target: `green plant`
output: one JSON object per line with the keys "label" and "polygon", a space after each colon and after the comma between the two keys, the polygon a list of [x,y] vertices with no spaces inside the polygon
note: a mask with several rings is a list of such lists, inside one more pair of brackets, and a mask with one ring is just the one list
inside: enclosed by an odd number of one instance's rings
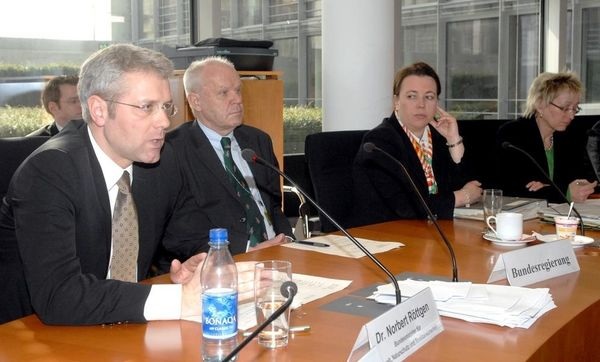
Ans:
{"label": "green plant", "polygon": [[304,153],[304,141],[307,135],[314,133],[321,132],[322,128],[322,112],[321,108],[301,106],[290,106],[284,108],[284,153],[288,154],[295,153]]}
{"label": "green plant", "polygon": [[[304,151],[304,140],[306,135],[322,131],[322,109],[313,107],[292,106],[284,108],[284,123],[285,153],[295,153]],[[50,115],[46,113],[44,109],[40,107],[17,107],[5,106],[0,108],[0,137],[7,137],[22,136],[27,134],[52,121]]]}
{"label": "green plant", "polygon": [[77,75],[79,71],[79,66],[74,64],[50,64],[39,66],[30,66],[18,64],[12,64],[0,63],[0,77],[14,77],[37,76],[64,75]]}
{"label": "green plant", "polygon": [[46,124],[50,123],[52,120],[51,116],[41,107],[17,107],[5,106],[0,108],[0,137],[7,137],[24,136]]}

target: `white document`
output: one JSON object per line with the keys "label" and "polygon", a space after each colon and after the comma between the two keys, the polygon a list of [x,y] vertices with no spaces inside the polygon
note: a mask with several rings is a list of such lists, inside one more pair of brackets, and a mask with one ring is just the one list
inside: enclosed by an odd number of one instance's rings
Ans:
{"label": "white document", "polygon": [[[535,289],[501,285],[462,283],[434,281],[425,282],[421,281],[406,280],[398,282],[404,297],[411,297],[417,291],[427,287],[431,288],[440,315],[460,319],[471,322],[496,324],[502,326],[528,328],[540,317],[548,311],[556,307],[547,288],[539,288]],[[395,304],[394,289],[391,283],[379,287],[375,293],[370,298],[382,303]]]}
{"label": "white document", "polygon": [[[334,279],[308,275],[293,273],[292,279],[298,288],[298,292],[295,297],[291,307],[293,309],[300,307],[302,305],[321,298],[344,289],[350,285],[352,281],[348,280]],[[243,330],[249,329],[257,324],[253,300],[246,300],[238,305],[238,329]],[[202,323],[202,316],[194,316],[185,318],[185,320]]]}
{"label": "white document", "polygon": [[[324,243],[331,246],[327,247],[314,246],[298,243],[288,243],[282,244],[282,246],[296,249],[313,251],[331,255],[353,258],[358,258],[366,256],[356,245],[345,236],[333,235],[324,235],[307,239],[309,241]],[[360,243],[364,245],[367,250],[373,254],[381,253],[404,246],[403,243],[390,241],[375,241],[367,239],[356,238]]]}

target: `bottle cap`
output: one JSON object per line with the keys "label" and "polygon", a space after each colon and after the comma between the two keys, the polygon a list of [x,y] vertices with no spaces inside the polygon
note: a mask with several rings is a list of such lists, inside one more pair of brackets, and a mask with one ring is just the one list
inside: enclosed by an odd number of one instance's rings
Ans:
{"label": "bottle cap", "polygon": [[214,229],[210,229],[209,234],[209,236],[210,242],[219,243],[225,242],[228,240],[228,236],[227,229],[223,228],[216,228]]}

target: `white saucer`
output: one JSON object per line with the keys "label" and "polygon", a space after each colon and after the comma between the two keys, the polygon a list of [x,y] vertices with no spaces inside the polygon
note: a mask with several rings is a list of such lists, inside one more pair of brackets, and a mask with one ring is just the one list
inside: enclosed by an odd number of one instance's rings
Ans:
{"label": "white saucer", "polygon": [[[594,242],[594,238],[578,235],[576,235],[574,239],[570,242],[573,248],[578,248],[583,246]],[[535,237],[539,240],[545,242],[552,242],[560,240],[556,234],[549,234],[543,235],[538,233],[534,233]]]}
{"label": "white saucer", "polygon": [[530,242],[537,240],[533,235],[529,235],[525,234],[522,235],[522,239],[518,240],[504,240],[499,238],[492,232],[488,232],[483,235],[483,238],[490,241],[495,244],[502,246],[523,246]]}

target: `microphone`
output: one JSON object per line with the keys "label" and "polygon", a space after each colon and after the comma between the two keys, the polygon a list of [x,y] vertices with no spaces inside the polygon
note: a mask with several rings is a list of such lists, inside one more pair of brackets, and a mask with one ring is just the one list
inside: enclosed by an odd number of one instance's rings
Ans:
{"label": "microphone", "polygon": [[[547,173],[535,159],[527,152],[521,148],[518,147],[507,141],[503,141],[501,145],[502,148],[506,150],[511,150],[509,149],[515,150],[521,153],[527,157],[538,169],[546,179],[550,182],[551,186],[555,189],[567,204],[570,203],[566,196],[562,191],[550,177]],[[573,209],[579,219],[580,223],[581,235],[585,236],[583,219],[574,206]]]}
{"label": "microphone", "polygon": [[292,303],[294,298],[297,293],[298,289],[297,285],[291,281],[285,281],[281,286],[280,291],[283,296],[288,299],[278,308],[262,323],[247,337],[223,359],[223,362],[229,361],[233,358],[253,339],[262,331],[272,322],[278,318]]}
{"label": "microphone", "polygon": [[273,165],[258,156],[254,150],[246,148],[242,152],[242,157],[248,162],[257,163],[263,165],[279,174],[282,177],[293,185],[307,200],[341,232],[351,241],[368,257],[389,277],[393,284],[395,290],[396,304],[400,304],[401,300],[401,292],[397,281],[393,274],[370,252],[355,238],[326,212],[322,208],[318,203],[314,200],[300,187],[286,175]]}
{"label": "microphone", "polygon": [[453,248],[451,244],[442,230],[435,216],[429,207],[426,201],[420,192],[409,173],[404,164],[387,152],[370,142],[363,143],[363,150],[368,153],[375,151],[380,152],[400,166],[414,191],[417,195],[427,214],[435,226],[439,234],[448,248],[451,257],[452,267],[452,282],[458,282],[458,273],[456,257]]}

